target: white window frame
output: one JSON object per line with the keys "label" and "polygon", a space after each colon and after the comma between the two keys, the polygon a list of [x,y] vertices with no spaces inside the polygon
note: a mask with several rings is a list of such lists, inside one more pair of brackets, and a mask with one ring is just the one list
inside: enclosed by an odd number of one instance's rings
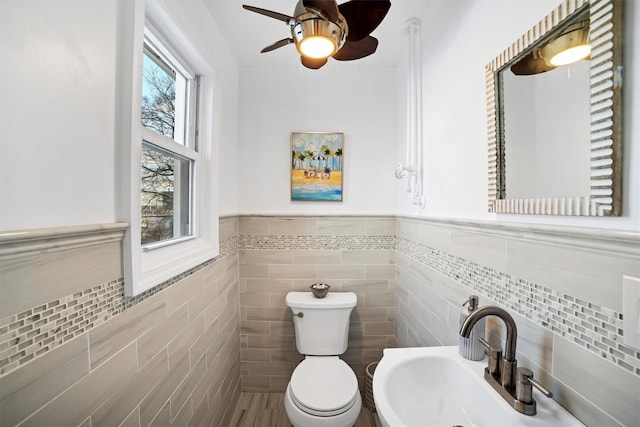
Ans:
{"label": "white window frame", "polygon": [[[145,244],[142,246],[145,252],[193,238],[196,232],[196,227],[198,199],[194,196],[196,185],[201,179],[199,166],[201,159],[198,149],[197,132],[199,107],[198,102],[199,89],[199,77],[186,65],[184,60],[158,35],[157,31],[150,22],[146,22],[144,33],[144,43],[164,62],[175,68],[177,72],[186,79],[186,84],[176,78],[176,111],[176,126],[173,139],[166,137],[148,129],[141,123],[140,135],[142,139],[142,144],[165,152],[170,155],[187,160],[191,165],[189,177],[189,234],[172,239]],[[181,212],[174,210],[174,229],[177,225],[175,219]],[[173,191],[179,191],[180,187],[176,186]],[[175,201],[180,199],[174,196]]]}
{"label": "white window frame", "polygon": [[[130,65],[131,74],[123,72],[121,76],[122,108],[119,119],[122,148],[118,154],[121,192],[118,196],[118,216],[130,224],[123,243],[123,266],[126,296],[135,296],[219,255],[218,226],[218,216],[214,206],[216,185],[212,127],[210,123],[194,121],[187,125],[194,127],[195,139],[185,141],[186,148],[141,126],[142,72],[144,36],[154,41],[154,48],[159,49],[157,43],[167,49],[167,53],[183,64],[189,64],[193,69],[180,70],[187,75],[197,77],[198,89],[190,108],[197,108],[199,117],[212,117],[215,98],[212,83],[215,77],[198,69],[199,64],[203,69],[201,57],[174,21],[155,4],[145,10],[145,1],[138,0],[133,7],[133,24],[130,29],[133,45],[121,51],[123,66]],[[192,174],[192,213],[191,236],[169,240],[143,246],[141,242],[141,162],[143,139],[158,147],[195,161]],[[132,80],[128,86],[124,80],[127,75]],[[126,100],[127,92],[130,96],[130,105]]]}

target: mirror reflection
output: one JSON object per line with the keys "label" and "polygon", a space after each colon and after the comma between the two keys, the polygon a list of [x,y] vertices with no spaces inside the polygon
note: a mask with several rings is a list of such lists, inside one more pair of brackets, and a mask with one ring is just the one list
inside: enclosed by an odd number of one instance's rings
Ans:
{"label": "mirror reflection", "polygon": [[563,197],[575,195],[588,196],[590,189],[590,101],[589,84],[590,64],[588,60],[581,60],[572,64],[563,66],[541,74],[525,75],[515,75],[508,67],[500,71],[503,121],[502,141],[505,159],[504,198],[526,198]]}
{"label": "mirror reflection", "polygon": [[614,0],[575,0],[564,2],[510,45],[486,67],[488,112],[489,212],[558,215],[612,216],[621,214],[621,179],[622,3]]}
{"label": "mirror reflection", "polygon": [[501,129],[499,142],[503,149],[504,161],[501,197],[511,199],[586,196],[590,193],[590,69],[588,35],[589,12],[587,8],[575,14],[562,26],[558,26],[545,37],[499,70],[497,80],[499,96]]}

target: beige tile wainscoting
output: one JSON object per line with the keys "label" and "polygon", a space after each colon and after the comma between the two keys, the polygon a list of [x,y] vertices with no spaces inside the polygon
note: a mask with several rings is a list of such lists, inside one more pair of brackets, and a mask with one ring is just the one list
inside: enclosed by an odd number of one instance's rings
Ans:
{"label": "beige tile wainscoting", "polygon": [[395,284],[395,217],[325,217],[241,216],[239,222],[241,350],[243,391],[262,392],[283,392],[295,367],[303,357],[296,350],[291,312],[283,302],[288,291],[310,291],[309,286],[314,283],[328,283],[331,287],[330,291],[344,291],[355,292],[358,298],[357,306],[351,316],[349,348],[342,358],[353,368],[363,390],[366,364],[381,359],[383,348],[395,346],[394,300]]}
{"label": "beige tile wainscoting", "polygon": [[133,299],[124,298],[121,243],[126,224],[64,228],[17,233],[2,237],[0,256],[2,315],[0,323],[0,426],[49,426],[90,426],[205,425],[228,425],[240,393],[237,219],[220,221],[221,255]]}
{"label": "beige tile wainscoting", "polygon": [[[595,426],[640,425],[640,351],[623,344],[622,307],[622,275],[640,276],[640,237],[638,233],[571,227],[557,227],[517,224],[398,218],[396,306],[396,336],[400,346],[456,345],[458,341],[460,304],[472,293],[480,296],[480,305],[499,305],[509,310],[516,321],[518,329],[518,365],[531,368],[538,379],[554,392],[555,398],[585,424]],[[503,324],[489,318],[490,340],[504,347]]]}
{"label": "beige tile wainscoting", "polygon": [[[640,420],[640,351],[623,344],[622,275],[640,277],[640,233],[582,228],[388,216],[233,215],[220,219],[221,255],[136,297],[124,298],[121,241],[127,224],[70,227],[2,234],[0,245],[0,425],[122,425],[246,425],[256,419],[282,420],[279,398],[301,356],[296,352],[290,311],[283,304],[287,291],[307,291],[312,282],[328,282],[334,291],[354,291],[359,303],[351,318],[349,349],[343,358],[354,368],[362,387],[367,363],[378,360],[387,346],[456,345],[460,305],[472,293],[480,295],[480,305],[497,304],[509,310],[518,324],[518,363],[533,369],[536,377],[553,390],[558,401],[587,425],[636,426]],[[246,399],[254,395],[268,410],[250,422]],[[497,343],[503,334],[502,325],[491,319],[489,338]]]}

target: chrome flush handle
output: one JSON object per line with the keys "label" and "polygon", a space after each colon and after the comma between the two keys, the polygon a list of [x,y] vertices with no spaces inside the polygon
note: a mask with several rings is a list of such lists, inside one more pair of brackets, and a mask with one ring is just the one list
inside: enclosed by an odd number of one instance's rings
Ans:
{"label": "chrome flush handle", "polygon": [[300,318],[303,318],[304,317],[304,313],[303,312],[299,312],[292,315],[296,316]]}

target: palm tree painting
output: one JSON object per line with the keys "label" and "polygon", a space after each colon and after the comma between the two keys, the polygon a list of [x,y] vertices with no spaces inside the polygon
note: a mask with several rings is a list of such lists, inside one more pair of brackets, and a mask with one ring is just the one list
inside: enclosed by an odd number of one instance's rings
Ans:
{"label": "palm tree painting", "polygon": [[344,134],[339,132],[291,132],[291,201],[342,201],[343,187],[343,152]]}

